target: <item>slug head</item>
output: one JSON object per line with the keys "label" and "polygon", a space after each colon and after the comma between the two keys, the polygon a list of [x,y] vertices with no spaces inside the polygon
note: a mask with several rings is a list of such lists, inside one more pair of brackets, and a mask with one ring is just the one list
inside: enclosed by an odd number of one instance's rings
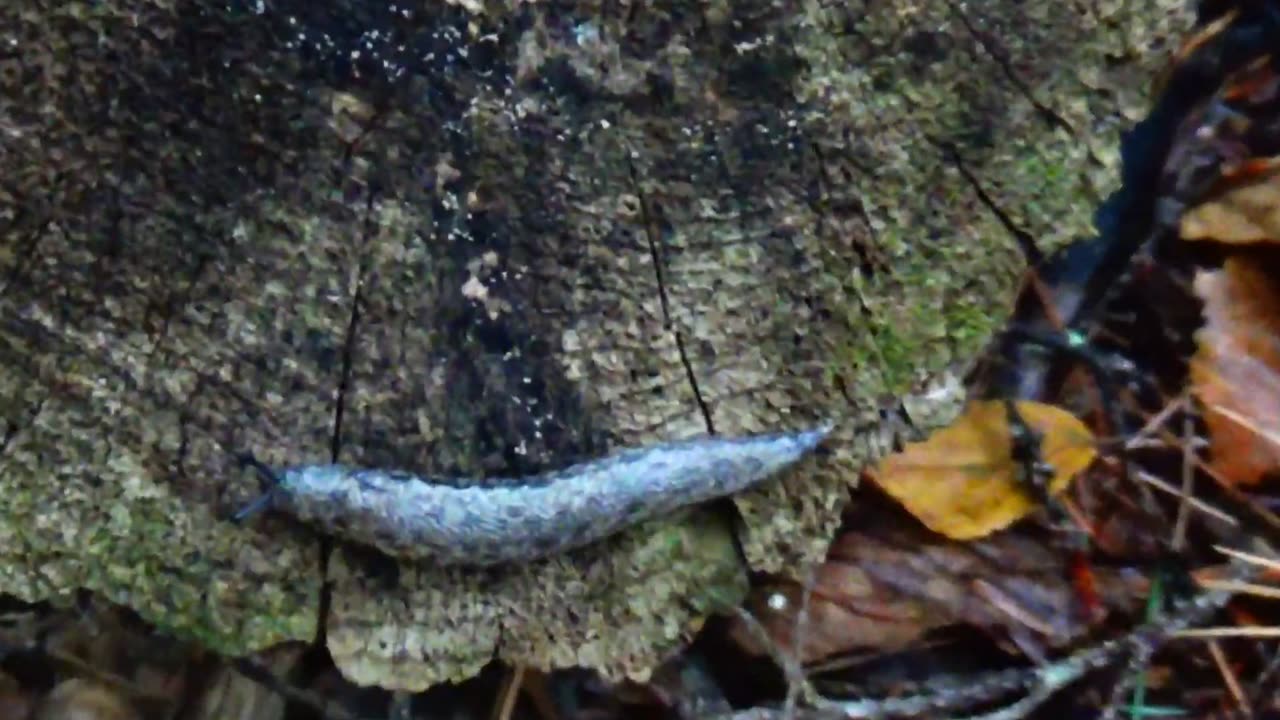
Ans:
{"label": "slug head", "polygon": [[238,457],[238,463],[241,468],[248,466],[254,468],[262,478],[266,487],[262,494],[232,516],[232,521],[238,523],[270,507],[279,491],[281,486],[281,480],[279,476],[271,467],[255,458],[252,454],[247,453]]}

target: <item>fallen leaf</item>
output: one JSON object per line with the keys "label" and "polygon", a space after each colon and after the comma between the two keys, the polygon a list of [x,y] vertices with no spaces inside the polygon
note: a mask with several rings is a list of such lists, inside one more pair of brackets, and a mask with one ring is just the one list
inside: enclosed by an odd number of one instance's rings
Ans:
{"label": "fallen leaf", "polygon": [[[806,594],[802,585],[788,579],[755,586],[745,606],[748,612],[759,621],[769,639],[778,651],[803,663],[812,662],[857,649],[898,649],[921,637],[926,631],[954,622],[954,617],[932,611],[931,603],[910,593],[897,590],[890,584],[878,581],[855,563],[832,560],[815,568],[808,596],[802,647],[797,647],[798,619]],[[755,631],[736,617],[730,625],[730,636],[744,651],[754,655],[766,654],[767,650]]]}
{"label": "fallen leaf", "polygon": [[[928,528],[959,541],[981,537],[1009,526],[1039,507],[1020,480],[1024,468],[1011,459],[1011,439],[1005,404],[1001,401],[973,402],[953,424],[883,460],[871,475],[875,482]],[[1055,470],[1048,486],[1052,495],[1061,492],[1075,475],[1087,467],[1096,455],[1094,437],[1081,420],[1063,409],[1040,403],[1019,400],[1015,406],[1030,427],[1041,435],[1041,458]]]}
{"label": "fallen leaf", "polygon": [[1228,180],[1229,188],[1184,213],[1180,222],[1180,234],[1186,240],[1211,240],[1222,243],[1243,244],[1280,241],[1280,162],[1275,158],[1252,161]]}
{"label": "fallen leaf", "polygon": [[[767,582],[754,588],[745,606],[761,625],[777,650],[806,664],[857,650],[901,651],[933,629],[962,623],[981,628],[1001,640],[1023,635],[1053,649],[1068,646],[1090,631],[1095,617],[1083,611],[1071,582],[1067,557],[1036,539],[1009,533],[965,543],[940,538],[917,526],[903,523],[896,512],[870,508],[854,525],[859,528],[842,533],[833,544],[828,560],[815,570],[806,613],[803,648],[797,648],[799,613],[805,594],[801,585],[792,581]],[[1118,568],[1099,569],[1099,604],[1105,610],[1134,610],[1143,598],[1143,575]],[[741,620],[731,623],[731,636],[751,655],[767,652],[757,637]]]}
{"label": "fallen leaf", "polygon": [[35,720],[134,720],[139,717],[127,700],[114,690],[91,681],[79,678],[71,678],[60,683],[46,697],[35,714]]}
{"label": "fallen leaf", "polygon": [[33,703],[33,699],[31,695],[31,690],[23,688],[19,682],[6,672],[0,669],[0,717],[7,718],[24,718],[29,717]]}
{"label": "fallen leaf", "polygon": [[1204,302],[1205,325],[1196,333],[1197,351],[1190,365],[1192,389],[1202,405],[1210,442],[1210,465],[1224,480],[1239,485],[1252,485],[1280,468],[1280,284],[1275,280],[1280,269],[1280,257],[1274,253],[1250,253],[1227,258],[1221,270],[1199,272],[1194,281],[1194,291]]}

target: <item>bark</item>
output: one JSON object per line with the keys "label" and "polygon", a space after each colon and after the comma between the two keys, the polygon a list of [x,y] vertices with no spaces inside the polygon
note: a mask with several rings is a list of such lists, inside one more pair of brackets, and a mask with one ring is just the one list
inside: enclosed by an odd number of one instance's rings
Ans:
{"label": "bark", "polygon": [[[490,658],[642,677],[714,610],[739,602],[747,580],[724,508],[705,508],[548,562],[481,572],[390,562],[340,545],[325,565],[316,533],[275,517],[236,527],[225,518],[257,491],[233,455],[247,450],[276,465],[337,461],[463,478],[535,472],[629,446],[711,432],[733,435],[841,420],[837,453],[739,500],[741,545],[752,569],[793,571],[822,554],[860,467],[872,454],[880,404],[972,356],[1005,315],[1025,257],[984,196],[1046,251],[1089,230],[1090,210],[1111,185],[1118,133],[1143,111],[1146,84],[1162,58],[1151,50],[1189,24],[1179,2],[985,4],[821,2],[489,3],[267,2],[197,0],[9,1],[0,8],[0,375],[0,593],[63,602],[83,588],[131,608],[159,626],[234,655],[313,635],[322,621],[334,659],[354,681],[410,690],[471,675]],[[319,617],[323,580],[333,584],[328,617]]]}

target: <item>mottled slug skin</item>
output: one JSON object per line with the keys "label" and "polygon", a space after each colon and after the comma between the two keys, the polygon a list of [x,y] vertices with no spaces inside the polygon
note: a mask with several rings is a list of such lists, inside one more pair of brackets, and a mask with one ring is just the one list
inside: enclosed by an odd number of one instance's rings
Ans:
{"label": "mottled slug skin", "polygon": [[627,450],[608,457],[547,474],[477,487],[458,487],[392,471],[357,469],[339,465],[304,466],[285,469],[273,494],[272,506],[348,539],[374,546],[392,556],[431,559],[441,564],[479,566],[536,559],[582,546],[641,522],[678,509],[740,491],[774,475],[811,453],[832,429],[827,425],[807,431],[725,439],[707,438]]}

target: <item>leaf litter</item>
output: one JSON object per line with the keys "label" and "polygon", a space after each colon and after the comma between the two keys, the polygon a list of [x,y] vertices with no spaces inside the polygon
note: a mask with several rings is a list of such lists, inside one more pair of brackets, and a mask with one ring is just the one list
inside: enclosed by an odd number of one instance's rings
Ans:
{"label": "leaf litter", "polygon": [[[988,708],[985,718],[1062,717],[1071,712],[1098,717],[1273,713],[1280,710],[1280,650],[1248,640],[1280,636],[1275,546],[1280,540],[1275,480],[1280,470],[1280,71],[1270,49],[1280,46],[1280,8],[1273,3],[1204,3],[1199,25],[1175,56],[1149,116],[1125,139],[1125,187],[1100,208],[1096,258],[1123,256],[1119,273],[1057,271],[1048,263],[1029,321],[1041,329],[1088,329],[1089,342],[1128,361],[1111,365],[1123,387],[1121,411],[1143,430],[1119,438],[1133,462],[1101,444],[1105,410],[1073,364],[1006,351],[989,361],[1017,359],[1014,370],[991,385],[1015,392],[1019,412],[1043,438],[1042,458],[1052,470],[1041,498],[1029,491],[1010,447],[1009,421],[1002,402],[979,399],[952,425],[885,459],[867,475],[886,498],[858,497],[828,559],[807,584],[782,581],[761,584],[748,605],[764,632],[750,633],[738,622],[734,635],[744,647],[809,663],[811,681],[832,697],[860,697],[830,704],[845,717],[936,717],[942,710]],[[939,672],[916,672],[956,627],[978,628],[999,647],[1039,669],[975,676],[962,665]],[[1093,540],[1084,583],[1070,544],[1056,540],[1042,498],[1061,503],[1080,537]],[[1096,683],[1081,682],[1085,669],[1109,668]],[[1083,691],[1061,698],[1058,689],[1078,681]],[[1199,638],[1179,642],[1175,652],[1159,652],[1172,637]],[[1092,601],[1100,612],[1081,612]]]}

